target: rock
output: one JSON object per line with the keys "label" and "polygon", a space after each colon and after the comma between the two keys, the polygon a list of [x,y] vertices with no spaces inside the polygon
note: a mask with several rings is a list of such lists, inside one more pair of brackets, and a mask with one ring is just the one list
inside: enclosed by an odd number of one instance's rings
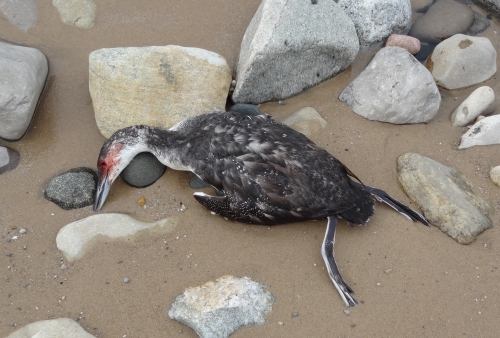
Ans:
{"label": "rock", "polygon": [[26,32],[35,24],[37,16],[37,9],[35,0],[4,0],[0,2],[0,10],[7,18],[10,23],[14,25],[22,31]]}
{"label": "rock", "polygon": [[433,43],[438,43],[456,34],[465,33],[472,25],[474,21],[474,13],[469,7],[453,0],[439,0],[429,8],[424,16],[414,23],[408,34],[418,39],[422,42]]}
{"label": "rock", "polygon": [[68,210],[79,208],[94,204],[97,181],[97,175],[94,169],[82,167],[72,169],[65,173],[53,178],[44,192],[44,197],[48,200],[56,204],[63,209]]}
{"label": "rock", "polygon": [[349,16],[354,23],[357,33],[361,50],[365,50],[372,47],[380,47],[391,34],[407,34],[411,26],[411,19],[412,13],[410,0],[339,0],[338,4]]}
{"label": "rock", "polygon": [[428,221],[437,226],[460,244],[471,244],[480,233],[494,225],[488,215],[491,209],[487,202],[475,195],[472,190],[472,185],[467,178],[454,169],[443,165],[431,159],[415,153],[408,153],[399,157],[397,161],[398,178],[400,184],[406,193],[419,207]]}
{"label": "rock", "polygon": [[462,135],[460,144],[458,149],[463,149],[479,145],[485,145],[500,144],[500,115],[495,115],[493,116],[485,117],[474,124],[470,128],[466,133]]}
{"label": "rock", "polygon": [[4,139],[10,141],[16,141],[22,138],[26,132],[34,115],[36,107],[45,84],[48,73],[48,63],[44,54],[37,49],[33,48],[15,45],[0,41],[0,72],[1,76],[0,87],[0,139]]}
{"label": "rock", "polygon": [[240,103],[236,103],[236,104],[230,107],[229,111],[232,111],[241,113],[245,115],[256,116],[260,115],[261,113],[259,108],[257,105]]}
{"label": "rock", "polygon": [[93,27],[96,14],[97,8],[93,0],[52,0],[52,5],[56,7],[60,14],[62,21],[66,24],[74,26],[79,28],[88,29]]}
{"label": "rock", "polygon": [[466,33],[468,35],[476,35],[486,30],[490,26],[490,22],[487,18],[480,14],[476,12],[474,12],[475,19],[473,24],[468,30]]}
{"label": "rock", "polygon": [[177,224],[177,219],[173,218],[166,218],[158,221],[150,222],[142,222],[128,215],[111,213],[94,215],[69,224],[60,229],[57,235],[56,240],[57,248],[62,251],[66,259],[70,262],[80,259],[91,246],[99,240],[120,239],[125,240],[129,240],[136,234],[141,231],[148,230],[154,230],[166,233],[171,232]]}
{"label": "rock", "polygon": [[201,49],[176,46],[164,46],[115,48],[100,49],[91,53],[89,57],[89,88],[94,108],[98,129],[103,136],[110,137],[116,130],[130,126],[140,124],[166,129],[187,118],[216,110],[224,110],[231,79],[230,69],[223,57],[215,53]]}
{"label": "rock", "polygon": [[18,152],[12,148],[0,146],[0,174],[15,169],[19,163],[20,159],[20,156]]}
{"label": "rock", "polygon": [[423,43],[421,43],[420,46],[420,50],[415,56],[416,59],[420,61],[425,61],[427,58],[433,51],[437,44]]}
{"label": "rock", "polygon": [[264,324],[266,315],[271,311],[274,297],[266,287],[253,281],[247,277],[239,278],[231,276],[224,276],[215,281],[211,281],[201,286],[186,289],[184,293],[176,297],[168,313],[169,317],[190,327],[202,338],[223,338],[228,337],[243,326],[260,325]]}
{"label": "rock", "polygon": [[391,34],[393,35],[390,35],[386,42],[385,46],[395,46],[403,48],[409,52],[409,53],[414,55],[418,53],[420,50],[420,42],[418,39],[405,35]]}
{"label": "rock", "polygon": [[94,338],[96,337],[87,332],[75,321],[69,318],[58,318],[60,319],[44,320],[32,323],[27,325],[7,336],[6,338],[79,338]]}
{"label": "rock", "polygon": [[492,168],[489,173],[491,181],[496,185],[499,187],[500,187],[500,166],[495,166],[497,167]]}
{"label": "rock", "polygon": [[208,187],[211,187],[211,185],[200,179],[198,176],[194,175],[190,180],[189,185],[191,188],[196,189],[200,189]]}
{"label": "rock", "polygon": [[148,152],[144,152],[138,154],[122,172],[119,176],[129,185],[138,188],[143,188],[153,184],[163,175],[166,170],[166,166],[161,163],[154,155]]}
{"label": "rock", "polygon": [[304,107],[295,112],[283,120],[282,122],[290,127],[295,130],[303,134],[308,137],[310,137],[319,133],[326,127],[327,123],[314,108],[308,107]]}
{"label": "rock", "polygon": [[259,103],[272,100],[282,100],[292,96],[335,76],[349,66],[359,51],[359,44],[354,25],[346,13],[333,1],[302,1],[280,0],[263,0],[251,21],[243,38],[237,70],[237,82],[232,98],[234,102]]}
{"label": "rock", "polygon": [[432,55],[428,58],[426,66],[431,72],[435,80],[438,85],[447,89],[455,89],[467,87],[484,81],[493,76],[496,72],[496,51],[489,39],[484,37],[475,37],[459,34],[457,34],[437,45]]}
{"label": "rock", "polygon": [[345,102],[358,114],[368,119],[396,124],[417,123],[425,123],[430,121],[437,113],[440,105],[441,99],[438,89],[429,71],[416,60],[410,53],[399,47],[385,47],[379,51],[365,69],[361,72],[357,78],[348,85],[340,95],[340,100]]}
{"label": "rock", "polygon": [[485,10],[490,13],[498,19],[500,20],[500,0],[474,0],[474,3]]}
{"label": "rock", "polygon": [[425,13],[431,5],[435,3],[437,1],[435,0],[411,0],[411,6],[412,10],[418,13]]}
{"label": "rock", "polygon": [[452,115],[452,125],[456,127],[459,126],[465,126],[476,119],[480,115],[487,115],[493,112],[495,108],[495,95],[492,88],[486,86],[482,86],[477,89],[468,96],[454,111]]}

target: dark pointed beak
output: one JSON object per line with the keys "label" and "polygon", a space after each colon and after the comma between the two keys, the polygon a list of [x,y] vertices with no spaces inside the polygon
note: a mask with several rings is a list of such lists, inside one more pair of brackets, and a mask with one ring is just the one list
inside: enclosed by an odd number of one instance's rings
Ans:
{"label": "dark pointed beak", "polygon": [[94,208],[93,208],[96,212],[100,211],[104,203],[109,192],[111,185],[111,181],[110,183],[108,179],[108,175],[107,173],[104,177],[100,177],[98,182],[96,195],[95,200]]}

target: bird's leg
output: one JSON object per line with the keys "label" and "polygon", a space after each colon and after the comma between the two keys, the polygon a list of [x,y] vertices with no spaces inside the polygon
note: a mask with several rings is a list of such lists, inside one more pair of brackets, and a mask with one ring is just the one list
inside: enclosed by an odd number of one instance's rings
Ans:
{"label": "bird's leg", "polygon": [[329,216],[328,221],[327,228],[322,246],[321,252],[327,268],[330,277],[332,281],[339,293],[341,297],[347,306],[354,306],[358,304],[351,295],[353,291],[349,286],[343,279],[340,274],[339,270],[335,261],[335,257],[333,248],[335,240],[335,236],[337,221],[337,216]]}
{"label": "bird's leg", "polygon": [[196,200],[205,207],[211,211],[217,214],[230,219],[238,219],[238,215],[231,209],[230,204],[226,196],[214,196],[208,195],[202,192],[195,192],[193,195]]}

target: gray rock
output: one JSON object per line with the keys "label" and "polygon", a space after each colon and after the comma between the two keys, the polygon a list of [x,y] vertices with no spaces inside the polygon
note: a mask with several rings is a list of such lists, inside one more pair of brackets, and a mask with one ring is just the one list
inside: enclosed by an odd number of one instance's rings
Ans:
{"label": "gray rock", "polygon": [[460,144],[458,149],[463,149],[479,145],[485,145],[500,144],[500,115],[495,115],[487,117],[481,119],[474,124],[470,128],[466,133],[462,135]]}
{"label": "gray rock", "polygon": [[13,149],[8,147],[4,147],[0,146],[0,174],[15,169],[19,163],[20,159],[20,155],[17,151]]}
{"label": "gray rock", "polygon": [[198,177],[199,176],[194,175],[190,180],[189,185],[191,188],[196,189],[200,189],[208,187],[211,187],[211,185],[205,182]]}
{"label": "gray rock", "polygon": [[500,20],[500,0],[474,0],[474,3],[480,7],[481,7],[494,16],[498,19]]}
{"label": "gray rock", "polygon": [[202,49],[169,45],[165,46],[114,48],[100,49],[89,54],[89,88],[95,113],[96,122],[100,133],[105,137],[110,137],[115,131],[129,126],[141,124],[166,129],[187,118],[216,110],[224,111],[231,80],[231,73],[225,59],[218,54]]}
{"label": "gray rock", "polygon": [[429,43],[438,43],[456,34],[465,33],[472,25],[474,21],[474,13],[469,7],[453,0],[439,0],[429,8],[424,16],[414,23],[409,32],[409,35],[417,38],[421,41]]}
{"label": "gray rock", "polygon": [[452,115],[452,126],[465,126],[476,119],[480,115],[489,115],[495,110],[495,95],[492,88],[486,86],[482,86],[477,89],[468,96],[454,111]]}
{"label": "gray rock", "polygon": [[359,40],[361,51],[373,47],[380,47],[391,34],[407,34],[410,29],[412,13],[410,0],[339,0],[338,4],[349,16],[354,23]]}
{"label": "gray rock", "polygon": [[71,170],[52,179],[44,193],[45,198],[50,201],[53,202],[63,209],[68,210],[85,207],[94,203],[97,183],[97,175],[94,169],[83,167],[71,169]]}
{"label": "gray rock", "polygon": [[471,244],[481,232],[493,226],[492,220],[488,216],[491,210],[487,202],[474,194],[472,190],[472,185],[467,178],[454,169],[443,165],[431,159],[415,153],[407,153],[398,158],[397,165],[399,182],[406,193],[418,206],[423,213],[427,220],[461,244]]}
{"label": "gray rock", "polygon": [[142,188],[149,186],[156,182],[164,173],[166,171],[166,167],[152,154],[148,152],[144,152],[138,154],[122,172],[120,176],[126,183],[133,187]]}
{"label": "gray rock", "polygon": [[500,166],[493,167],[490,171],[489,175],[492,182],[499,187],[500,187]]}
{"label": "gray rock", "polygon": [[475,19],[473,24],[468,30],[466,33],[468,35],[476,35],[486,30],[490,26],[490,22],[487,18],[480,14],[476,12],[474,12]]}
{"label": "gray rock", "polygon": [[37,9],[35,0],[0,0],[0,11],[6,16],[10,23],[14,25],[22,31],[26,32],[35,24],[37,16]]}
{"label": "gray rock", "polygon": [[261,114],[259,107],[257,105],[241,103],[236,103],[236,104],[230,107],[229,111],[238,112],[244,114],[244,115],[257,116]]}
{"label": "gray rock", "polygon": [[10,141],[16,141],[22,138],[27,130],[35,112],[37,104],[45,84],[48,72],[48,63],[44,54],[38,50],[33,48],[15,45],[0,41],[0,72],[1,76],[0,87],[0,139],[4,139]]}
{"label": "gray rock", "polygon": [[326,127],[327,123],[319,114],[314,108],[310,107],[304,107],[295,112],[281,122],[289,126],[293,129],[303,134],[308,137],[315,135],[317,135]]}
{"label": "gray rock", "polygon": [[168,313],[169,317],[190,327],[202,338],[223,338],[228,337],[243,326],[260,325],[264,324],[266,316],[272,309],[274,297],[266,287],[253,281],[247,277],[239,278],[231,276],[224,276],[215,281],[211,281],[201,286],[186,289],[184,293],[176,297]]}
{"label": "gray rock", "polygon": [[52,0],[52,5],[56,7],[59,12],[62,21],[65,23],[79,28],[86,29],[93,27],[94,22],[96,14],[97,8],[93,0]]}
{"label": "gray rock", "polygon": [[79,338],[94,338],[96,337],[87,332],[74,320],[67,318],[58,318],[60,319],[45,320],[32,323],[21,328],[6,337],[7,338]]}
{"label": "gray rock", "polygon": [[361,72],[357,78],[348,85],[340,95],[340,100],[345,102],[358,114],[368,119],[396,124],[417,123],[425,123],[431,120],[438,112],[441,100],[440,94],[432,76],[427,69],[418,62],[410,53],[399,47],[385,47],[379,51],[365,69]]}
{"label": "gray rock", "polygon": [[234,102],[260,103],[265,101],[286,99],[335,76],[350,65],[359,51],[359,44],[354,25],[346,13],[333,1],[263,0],[248,27],[242,42],[237,70],[237,83],[232,97]]}
{"label": "gray rock", "polygon": [[425,13],[431,5],[435,3],[437,1],[435,0],[411,0],[411,6],[412,10],[418,13]]}
{"label": "gray rock", "polygon": [[458,34],[438,44],[432,54],[427,61],[427,65],[438,85],[447,89],[454,89],[463,88],[483,82],[493,76],[497,71],[496,62],[497,52],[488,38],[484,37],[474,37],[461,34]]}
{"label": "gray rock", "polygon": [[150,222],[146,222],[140,221],[128,215],[127,214],[101,214],[90,216],[84,219],[68,224],[59,230],[56,239],[57,248],[62,251],[66,259],[70,262],[78,260],[99,240],[119,239],[126,240],[132,239],[138,232],[147,230],[165,233],[171,232],[177,226],[177,219],[173,218],[166,218],[158,221]]}

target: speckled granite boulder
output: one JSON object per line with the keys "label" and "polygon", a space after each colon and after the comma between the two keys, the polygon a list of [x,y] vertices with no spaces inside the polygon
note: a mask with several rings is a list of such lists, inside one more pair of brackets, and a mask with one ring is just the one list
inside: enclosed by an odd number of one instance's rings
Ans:
{"label": "speckled granite boulder", "polygon": [[94,169],[83,167],[82,167],[72,169],[65,173],[53,178],[44,192],[44,195],[46,199],[53,202],[63,209],[68,210],[85,207],[94,204],[97,181],[97,175]]}
{"label": "speckled granite boulder", "polygon": [[44,54],[37,49],[33,48],[15,45],[0,41],[0,139],[4,139],[10,141],[16,141],[22,138],[26,132],[34,115],[39,99],[44,87],[48,73],[48,62]]}
{"label": "speckled granite boulder", "polygon": [[96,338],[94,336],[84,330],[77,322],[72,319],[66,318],[58,318],[60,319],[45,320],[32,323],[21,328],[6,337],[7,338]]}
{"label": "speckled granite boulder", "polygon": [[407,34],[410,29],[412,13],[410,0],[339,0],[338,4],[349,16],[354,23],[359,40],[361,51],[372,47],[380,47],[391,34]]}
{"label": "speckled granite boulder", "polygon": [[86,29],[93,27],[96,14],[97,8],[93,0],[52,0],[52,4],[56,7],[59,12],[62,21],[66,24],[74,26],[79,28]]}
{"label": "speckled granite boulder", "polygon": [[272,100],[281,100],[295,95],[336,75],[349,66],[359,51],[359,43],[354,24],[345,12],[333,1],[263,0],[248,27],[242,41],[237,71],[236,85],[232,98],[234,102],[259,103]]}
{"label": "speckled granite boulder", "polygon": [[102,49],[92,52],[89,57],[89,88],[95,113],[96,122],[100,133],[105,137],[110,137],[115,131],[129,126],[141,124],[166,129],[187,118],[216,110],[224,111],[231,80],[231,73],[225,59],[218,54],[201,49],[169,45],[169,46],[112,48]]}

